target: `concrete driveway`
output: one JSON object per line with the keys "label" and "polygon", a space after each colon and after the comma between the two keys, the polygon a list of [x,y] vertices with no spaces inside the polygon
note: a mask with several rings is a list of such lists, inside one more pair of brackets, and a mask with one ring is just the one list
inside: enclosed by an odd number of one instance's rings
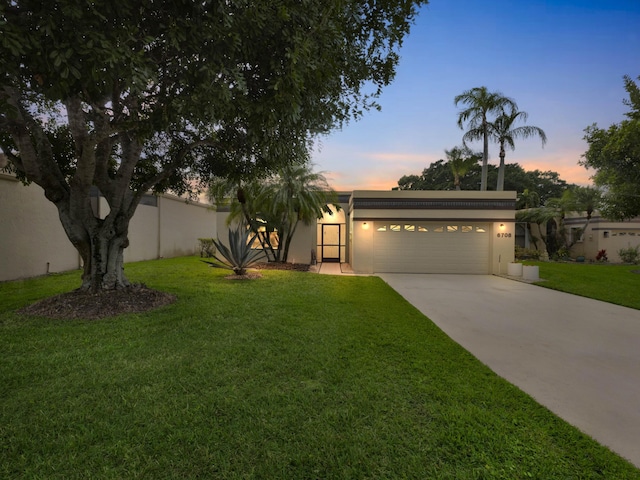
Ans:
{"label": "concrete driveway", "polygon": [[449,336],[497,373],[529,394],[556,414],[640,467],[640,311],[614,305],[495,276],[392,274],[378,274],[381,278],[439,326]]}

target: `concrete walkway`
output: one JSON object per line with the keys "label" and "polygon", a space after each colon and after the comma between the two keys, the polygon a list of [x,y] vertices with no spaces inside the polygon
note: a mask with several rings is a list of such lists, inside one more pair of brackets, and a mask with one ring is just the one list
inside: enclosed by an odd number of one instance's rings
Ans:
{"label": "concrete walkway", "polygon": [[378,274],[381,278],[439,326],[444,332],[497,373],[529,394],[556,414],[640,467],[640,311],[559,292],[495,276],[391,274]]}

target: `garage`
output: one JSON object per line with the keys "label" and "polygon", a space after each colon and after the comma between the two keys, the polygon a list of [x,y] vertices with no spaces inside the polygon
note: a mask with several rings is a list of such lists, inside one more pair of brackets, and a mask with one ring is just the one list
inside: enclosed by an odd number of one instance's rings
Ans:
{"label": "garage", "polygon": [[398,222],[373,222],[373,271],[383,273],[417,273],[488,274],[490,270],[490,242],[492,225],[488,223],[457,222],[453,221],[431,222],[410,221]]}
{"label": "garage", "polygon": [[506,273],[508,263],[514,260],[515,216],[516,192],[492,191],[353,191],[350,197],[347,234],[348,248],[348,260],[354,272],[363,274],[390,273],[477,274],[481,275]]}

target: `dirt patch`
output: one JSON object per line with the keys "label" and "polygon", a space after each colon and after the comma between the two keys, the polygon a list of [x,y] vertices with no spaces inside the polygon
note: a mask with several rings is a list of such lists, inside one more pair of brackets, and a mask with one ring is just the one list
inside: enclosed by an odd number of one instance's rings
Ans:
{"label": "dirt patch", "polygon": [[141,313],[174,303],[177,298],[173,295],[148,288],[143,285],[132,285],[131,287],[121,290],[107,290],[96,293],[90,293],[77,290],[47,298],[21,309],[18,313],[57,319],[99,319],[129,313]]}
{"label": "dirt patch", "polygon": [[259,263],[251,267],[261,270],[289,270],[305,272],[309,271],[311,265],[307,264],[290,263],[272,262],[265,262],[263,263]]}

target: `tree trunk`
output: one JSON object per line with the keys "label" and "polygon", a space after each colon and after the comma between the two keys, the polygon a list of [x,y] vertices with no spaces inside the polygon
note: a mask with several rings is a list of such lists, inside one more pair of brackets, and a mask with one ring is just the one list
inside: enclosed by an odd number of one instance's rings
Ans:
{"label": "tree trunk", "polygon": [[91,292],[126,288],[131,285],[124,273],[123,251],[129,245],[128,230],[130,216],[122,212],[112,211],[103,219],[96,217],[90,206],[90,200],[88,196],[84,201],[88,207],[74,210],[74,214],[68,206],[68,202],[62,202],[57,205],[61,222],[69,239],[79,253],[83,264],[83,270],[81,290]]}
{"label": "tree trunk", "polygon": [[496,190],[499,191],[503,191],[504,189],[505,162],[505,155],[504,143],[500,143],[500,163],[498,173],[497,185]]}
{"label": "tree trunk", "polygon": [[482,125],[483,129],[483,160],[481,174],[481,182],[480,191],[487,191],[488,162],[488,129],[486,117],[483,117],[483,121]]}

